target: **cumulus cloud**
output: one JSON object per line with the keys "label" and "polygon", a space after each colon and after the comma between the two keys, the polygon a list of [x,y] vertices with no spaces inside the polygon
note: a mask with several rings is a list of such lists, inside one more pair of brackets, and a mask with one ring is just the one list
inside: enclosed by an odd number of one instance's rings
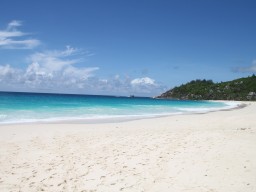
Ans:
{"label": "cumulus cloud", "polygon": [[234,69],[235,72],[249,72],[256,73],[256,60],[253,60],[251,65],[246,67],[239,67]]}
{"label": "cumulus cloud", "polygon": [[18,89],[22,91],[32,91],[55,92],[78,93],[90,94],[121,95],[149,95],[147,96],[157,95],[163,91],[163,87],[150,77],[132,78],[128,76],[121,76],[117,74],[109,78],[100,78],[94,73],[100,69],[97,67],[81,67],[83,59],[82,58],[87,54],[84,52],[69,46],[68,46],[63,50],[54,50],[34,53],[27,58],[27,62],[29,63],[25,69],[11,67],[10,65],[0,65],[0,89],[6,89],[11,87],[13,92]]}
{"label": "cumulus cloud", "polygon": [[[77,88],[81,88],[85,81],[89,78],[94,76],[94,72],[100,68],[96,67],[75,67],[81,61],[77,57],[79,54],[79,50],[73,48],[68,45],[65,50],[59,51],[59,50],[40,52],[34,54],[28,57],[28,62],[31,63],[25,69],[13,68],[9,65],[0,65],[0,81],[2,85],[21,85],[25,88],[51,89],[63,89],[67,87]],[[75,58],[72,57],[77,56]]]}
{"label": "cumulus cloud", "polygon": [[15,68],[11,67],[11,66],[7,64],[5,65],[0,65],[0,89],[3,90],[7,90],[18,91],[19,88],[23,81],[22,78],[23,78],[22,74],[22,70]]}
{"label": "cumulus cloud", "polygon": [[[74,48],[67,45],[65,50],[52,50],[37,52],[27,57],[27,61],[28,65],[24,68],[12,67],[10,64],[0,65],[0,90],[19,91],[32,91],[55,92],[77,93],[92,94],[105,94],[128,95],[132,94],[139,95],[155,95],[161,93],[164,88],[154,80],[149,77],[132,78],[128,76],[123,77],[118,74],[109,78],[101,78],[96,76],[95,73],[100,69],[97,67],[83,67],[83,57],[93,56],[92,53]],[[0,28],[0,49],[31,49],[37,47],[41,43],[39,40],[28,37],[32,34],[24,32],[18,29],[23,26],[22,21],[14,20],[7,24],[6,28],[2,30]],[[146,71],[144,75],[148,74]]]}
{"label": "cumulus cloud", "polygon": [[154,79],[147,77],[144,77],[140,78],[136,78],[132,80],[131,81],[130,83],[132,88],[134,91],[135,92],[152,93],[151,92],[159,93],[164,90],[164,87],[156,82]]}
{"label": "cumulus cloud", "polygon": [[17,28],[23,25],[21,21],[13,20],[15,21],[11,21],[4,30],[0,30],[0,48],[5,49],[31,49],[38,46],[40,43],[40,41],[36,39],[30,38],[26,38],[29,34],[23,32],[18,30]]}
{"label": "cumulus cloud", "polygon": [[0,64],[0,82],[2,82],[6,80],[8,81],[11,80],[11,81],[13,80],[17,80],[19,79],[19,75],[21,71],[17,69],[13,68],[9,65],[5,65],[1,66]]}
{"label": "cumulus cloud", "polygon": [[150,85],[149,86],[153,85],[157,85],[155,84],[155,80],[148,77],[143,77],[145,78],[137,78],[132,80],[131,83],[133,86],[146,86]]}
{"label": "cumulus cloud", "polygon": [[112,77],[107,79],[102,79],[98,77],[94,76],[95,77],[90,78],[85,82],[89,84],[86,87],[90,89],[93,92],[97,94],[105,94],[124,95],[136,95],[153,96],[158,95],[164,91],[165,87],[160,84],[156,83],[155,80],[152,79],[148,77],[137,78],[133,79],[128,76],[124,76],[116,75]]}
{"label": "cumulus cloud", "polygon": [[51,82],[52,85],[63,87],[63,86],[80,84],[82,88],[81,84],[89,78],[93,76],[93,72],[99,69],[98,67],[76,67],[75,65],[81,61],[78,57],[74,58],[72,57],[80,55],[78,50],[69,46],[67,46],[65,50],[61,51],[56,50],[52,51],[48,51],[41,53],[36,53],[30,56],[28,59],[31,63],[27,68],[25,74],[27,81],[31,83],[37,82],[37,84],[47,80]]}

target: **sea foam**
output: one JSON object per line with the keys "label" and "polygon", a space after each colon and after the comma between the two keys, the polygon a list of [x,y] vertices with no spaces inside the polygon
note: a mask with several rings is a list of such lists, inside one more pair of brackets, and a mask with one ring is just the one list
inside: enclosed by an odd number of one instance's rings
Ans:
{"label": "sea foam", "polygon": [[103,96],[81,95],[44,94],[28,93],[14,93],[0,92],[0,124],[26,123],[43,122],[66,122],[75,121],[92,122],[96,122],[108,121],[106,122],[129,120],[143,118],[148,118],[171,115],[176,115],[190,113],[204,113],[206,112],[232,108],[237,107],[238,103],[234,102],[220,102],[198,101],[186,101],[170,100],[146,98],[137,97],[131,98],[125,97]]}

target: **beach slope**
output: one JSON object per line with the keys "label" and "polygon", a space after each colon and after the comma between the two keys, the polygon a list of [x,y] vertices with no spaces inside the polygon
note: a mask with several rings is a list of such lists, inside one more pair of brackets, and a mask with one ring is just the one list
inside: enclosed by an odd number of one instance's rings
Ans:
{"label": "beach slope", "polygon": [[105,191],[166,192],[255,192],[256,188],[256,103],[247,102],[247,107],[228,111],[221,111],[204,114],[191,114],[115,123],[95,124],[28,124],[0,126],[0,192],[19,191],[45,191],[49,192],[66,191],[90,192],[95,191]]}

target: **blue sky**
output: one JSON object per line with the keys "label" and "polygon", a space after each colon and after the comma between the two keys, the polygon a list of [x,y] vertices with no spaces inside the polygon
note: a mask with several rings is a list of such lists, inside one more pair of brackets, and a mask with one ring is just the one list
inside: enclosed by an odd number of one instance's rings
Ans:
{"label": "blue sky", "polygon": [[70,0],[54,1],[46,0],[42,1],[24,0],[2,0],[0,11],[0,90],[11,91],[57,92],[91,94],[155,96],[170,88],[195,79],[211,79],[216,82],[225,81],[250,75],[256,72],[256,0],[134,0]]}

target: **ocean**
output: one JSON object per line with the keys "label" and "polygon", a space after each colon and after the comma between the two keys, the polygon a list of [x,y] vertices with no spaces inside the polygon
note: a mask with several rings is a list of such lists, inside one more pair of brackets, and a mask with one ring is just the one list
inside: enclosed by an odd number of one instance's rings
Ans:
{"label": "ocean", "polygon": [[15,124],[19,123],[48,122],[81,122],[86,123],[109,122],[121,121],[144,118],[150,118],[154,117],[172,115],[192,113],[202,113],[224,109],[232,108],[236,106],[234,103],[215,102],[205,101],[190,101],[176,100],[156,99],[144,97],[125,97],[107,96],[85,95],[57,94],[33,93],[1,92],[0,93],[0,124]]}

